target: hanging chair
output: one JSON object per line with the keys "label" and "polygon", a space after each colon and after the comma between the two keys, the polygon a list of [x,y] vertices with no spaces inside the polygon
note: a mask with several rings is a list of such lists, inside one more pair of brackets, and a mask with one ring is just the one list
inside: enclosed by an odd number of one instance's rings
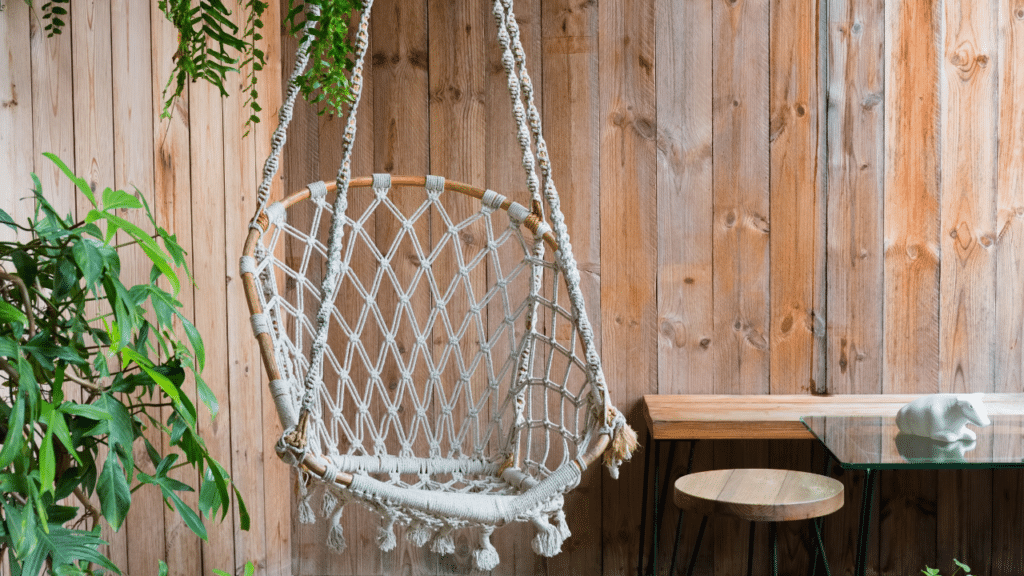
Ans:
{"label": "hanging chair", "polygon": [[268,206],[268,197],[298,90],[296,79],[305,68],[312,31],[307,23],[258,194],[258,208],[250,226],[240,266],[253,327],[270,380],[270,389],[284,430],[275,450],[301,473],[299,521],[315,521],[306,479],[324,486],[322,512],[332,523],[327,544],[339,553],[345,546],[340,521],[344,504],[357,501],[381,515],[378,543],[384,551],[395,547],[394,525],[405,525],[408,540],[442,554],[454,552],[452,530],[470,526],[480,527],[480,543],[473,555],[476,568],[490,571],[499,561],[489,537],[497,525],[531,521],[538,530],[532,546],[539,555],[554,556],[570,533],[563,512],[563,495],[577,485],[584,470],[602,457],[613,478],[636,446],[636,436],[610,401],[580,289],[580,279],[554,184],[511,0],[495,0],[494,8],[532,206],[528,208],[495,192],[434,176],[405,177],[382,174],[352,179],[350,165],[372,0],[364,0],[351,79],[353,97],[343,141],[343,159],[335,183],[317,183]]}

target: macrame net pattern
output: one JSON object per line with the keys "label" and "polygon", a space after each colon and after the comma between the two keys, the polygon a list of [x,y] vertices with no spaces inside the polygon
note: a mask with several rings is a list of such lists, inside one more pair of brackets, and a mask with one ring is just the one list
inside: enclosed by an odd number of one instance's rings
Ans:
{"label": "macrame net pattern", "polygon": [[[351,179],[350,164],[371,0],[364,1],[352,78],[354,99],[343,141],[343,161],[335,184],[313,183],[305,190],[269,206],[267,197],[297,92],[295,80],[305,65],[309,40],[302,41],[258,194],[259,204],[240,264],[255,331],[271,380],[270,387],[284,430],[276,451],[304,475],[324,480],[322,515],[332,520],[327,543],[338,552],[346,547],[340,521],[344,504],[356,500],[382,516],[377,542],[386,551],[397,545],[393,525],[408,525],[407,539],[442,554],[454,552],[453,529],[479,526],[481,540],[473,555],[476,568],[490,571],[499,561],[489,537],[497,525],[526,520],[536,525],[535,552],[555,556],[570,533],[562,510],[564,493],[577,485],[584,470],[612,439],[604,460],[613,476],[635,447],[635,435],[610,401],[583,303],[579,275],[550,173],[550,166],[510,0],[495,0],[494,4],[532,210],[497,194],[435,176]],[[310,492],[301,481],[300,522],[314,522]],[[552,226],[545,223],[544,204],[550,209]],[[309,469],[310,455],[324,470]]]}
{"label": "macrame net pattern", "polygon": [[[446,552],[451,529],[469,525],[492,526],[515,520],[532,521],[539,526],[538,552],[556,553],[568,531],[561,511],[562,493],[579,482],[579,459],[601,427],[603,399],[583,358],[583,349],[558,262],[539,247],[546,225],[533,234],[521,224],[531,213],[518,203],[501,210],[505,197],[487,190],[482,201],[443,188],[443,179],[428,176],[426,188],[391,188],[389,175],[375,175],[372,188],[349,188],[341,277],[330,318],[330,345],[325,349],[322,379],[312,395],[306,449],[325,456],[337,469],[361,475],[368,486],[351,490],[385,517],[380,544],[394,546],[391,523],[412,524],[410,539],[440,539],[435,548]],[[282,378],[276,382],[275,401],[290,426],[301,408],[320,298],[320,279],[328,251],[324,241],[333,210],[320,183],[310,199],[285,212],[282,204],[270,207],[270,224],[253,261],[243,265],[260,279],[260,317],[255,330],[270,332]],[[386,501],[400,491],[414,491],[434,499],[435,512]],[[466,507],[477,503],[466,495],[506,496],[501,501],[466,514]],[[332,489],[329,500],[349,500],[345,490]],[[446,501],[437,500],[441,493],[459,495]]]}

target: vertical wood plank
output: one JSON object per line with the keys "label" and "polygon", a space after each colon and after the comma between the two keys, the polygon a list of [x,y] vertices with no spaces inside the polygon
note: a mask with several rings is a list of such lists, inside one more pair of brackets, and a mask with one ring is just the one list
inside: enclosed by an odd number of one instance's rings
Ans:
{"label": "vertical wood plank", "polygon": [[[173,63],[171,56],[177,48],[177,31],[160,10],[151,10],[152,81],[154,119],[154,211],[158,224],[177,236],[179,242],[188,254],[186,258],[191,269],[193,265],[191,186],[190,154],[188,126],[189,118],[187,89],[174,105],[170,118],[160,118],[157,112],[163,110],[163,88],[171,73]],[[164,508],[165,543],[170,573],[183,576],[202,572],[202,544],[200,538],[191,531],[176,512]],[[195,323],[195,301],[194,286],[183,284],[179,299],[183,305],[182,312]],[[177,470],[172,477],[191,486],[200,486],[200,479],[194,471]],[[182,494],[183,501],[198,511],[198,497],[196,493]],[[189,375],[183,388],[195,399],[196,384]],[[168,407],[163,410],[162,418],[165,423],[173,410]],[[179,339],[185,339],[184,331],[179,325],[176,334]],[[168,442],[165,438],[165,450]]]}
{"label": "vertical wood plank", "polygon": [[[152,81],[150,5],[120,0],[111,3],[111,46],[114,123],[113,130],[115,185],[119,188],[131,192],[137,189],[152,207],[154,203],[154,179],[153,132],[154,102]],[[128,572],[148,572],[156,569],[158,560],[166,558],[162,494],[151,486],[133,493],[132,512],[124,523],[128,541]],[[122,269],[130,283],[144,283],[148,280],[151,264],[142,252],[130,249],[121,251]],[[141,445],[137,445],[135,456],[144,471],[152,473],[152,466]],[[134,213],[125,213],[127,219],[149,231],[152,227],[144,217]],[[151,429],[146,433],[152,443],[162,442],[159,430]]]}
{"label": "vertical wood plank", "polygon": [[886,244],[884,260],[885,352],[883,368],[883,393],[931,392],[939,390],[939,281],[940,134],[938,125],[940,106],[938,88],[939,47],[937,41],[942,12],[939,5],[918,0],[901,0],[886,4],[885,18],[887,31],[885,93],[886,121],[885,130],[886,146],[884,235]]}
{"label": "vertical wood plank", "polygon": [[[188,105],[191,158],[191,207],[194,251],[193,262],[195,281],[195,326],[203,336],[206,347],[206,355],[210,360],[204,372],[204,378],[219,401],[220,411],[212,420],[207,413],[201,413],[199,428],[210,452],[227,470],[233,471],[230,433],[233,416],[233,403],[229,393],[229,357],[231,345],[228,338],[226,309],[228,296],[224,279],[228,264],[225,246],[224,213],[225,193],[224,129],[221,98],[214,87],[202,82],[190,84]],[[202,548],[203,570],[232,570],[235,564],[234,522],[228,520],[208,526],[208,539]]]}
{"label": "vertical wood plank", "polygon": [[[713,69],[713,262],[715,393],[768,393],[769,389],[769,257],[769,98],[770,58],[769,54],[770,4],[767,0],[723,0],[713,3],[713,28],[714,32]],[[745,528],[732,519],[722,519],[713,526],[715,574],[739,574],[745,567],[744,544],[732,536]],[[715,467],[768,466],[767,452],[753,453],[751,447],[736,443],[723,443],[715,448]]]}
{"label": "vertical wood plank", "polygon": [[[372,107],[361,111],[362,115],[372,115],[375,130],[364,132],[363,138],[372,144],[372,171],[404,175],[425,175],[429,169],[429,101],[427,19],[427,1],[386,0],[375,3],[371,35],[373,39],[373,78]],[[420,547],[400,537],[396,550],[389,555],[391,573],[418,574],[437,574],[439,555],[430,551],[429,546]],[[397,383],[401,376],[399,364],[414,358],[416,336],[409,318],[403,315],[395,338],[401,358],[390,358],[380,376],[388,383]],[[410,240],[403,240],[391,264],[401,288],[407,290],[420,267]],[[383,251],[391,246],[401,229],[398,220],[382,213],[377,218],[375,239]],[[412,215],[422,202],[422,192],[392,188],[391,199],[404,215]],[[420,283],[421,288],[411,296],[411,306],[418,323],[424,319],[433,302]],[[429,373],[422,358],[417,358],[411,375],[418,397],[424,400]],[[383,291],[377,300],[389,324],[399,308],[396,290]],[[430,239],[430,217],[423,217],[412,223],[416,237],[422,240]],[[418,454],[428,454],[429,446],[421,431],[414,448]],[[413,420],[403,418],[403,426],[416,426]]]}
{"label": "vertical wood plank", "polygon": [[658,284],[659,394],[714,393],[714,312],[713,278],[712,85],[713,69],[712,0],[681,3],[659,0],[657,7],[658,194]]}
{"label": "vertical wood plank", "polygon": [[[655,48],[655,3],[614,0],[599,3],[600,160],[601,254],[601,307],[606,311],[601,322],[603,366],[612,399],[636,430],[644,429],[639,407],[640,396],[657,391],[657,182]],[[642,465],[624,465],[618,480],[603,482],[604,517],[602,530],[603,564],[605,573],[624,574],[634,568],[634,555],[639,544],[635,527],[639,512]]]}
{"label": "vertical wood plank", "polygon": [[[73,115],[75,119],[74,156],[74,167],[76,174],[86,179],[92,189],[96,192],[114,184],[114,112],[112,104],[111,15],[109,2],[80,2],[70,6],[69,28],[72,42],[72,91],[74,95]],[[122,568],[128,565],[126,540],[127,530],[113,531],[104,522],[103,537],[109,544],[106,550],[113,562]],[[76,192],[75,202],[78,214],[84,215],[91,207],[84,196]]]}
{"label": "vertical wood plank", "polygon": [[[266,401],[268,379],[262,367],[257,365],[252,376],[253,385],[258,384],[263,406],[262,444],[264,451],[263,469],[265,490],[266,570],[267,575],[283,575],[292,573],[292,536],[291,491],[292,485],[289,467],[279,461],[272,449],[280,435],[281,428],[274,403]],[[265,64],[263,70],[257,73],[262,107],[261,122],[253,128],[257,165],[257,179],[261,179],[263,164],[270,152],[271,137],[277,125],[277,113],[283,101],[282,71],[285,54],[282,49],[281,36],[276,32],[281,29],[281,8],[279,2],[270,2],[264,14]],[[270,189],[270,199],[278,199],[284,196],[284,177],[280,169]],[[252,206],[243,212],[247,217],[255,210]],[[241,234],[240,230],[231,232]]]}
{"label": "vertical wood plank", "polygon": [[979,392],[992,390],[993,362],[995,278],[993,250],[996,237],[996,169],[998,145],[997,41],[994,14],[998,8],[995,2],[968,2],[961,0],[945,0],[945,34],[941,76],[942,97],[941,120],[942,125],[941,254],[940,388],[947,392]]}
{"label": "vertical wood plank", "polygon": [[[487,23],[492,17],[488,3],[454,3],[438,0],[429,0],[428,5],[428,28],[429,52],[438,56],[429,60],[430,110],[430,172],[448,178],[478,185],[487,182],[487,160],[486,149],[488,128]],[[473,573],[471,554],[477,547],[476,534],[462,532],[456,536],[456,555],[440,557],[440,571],[444,573]],[[446,195],[445,206],[454,221],[458,221],[476,210],[473,200],[457,195]],[[453,278],[458,272],[457,264],[452,256],[440,255],[433,268],[434,278]],[[468,300],[461,290],[447,305],[448,315],[460,322],[468,306]],[[467,281],[476,295],[484,293],[483,286],[486,279],[484,270],[474,270]],[[448,336],[447,331],[436,326],[433,335],[435,357],[441,353]],[[431,243],[436,245],[445,231],[431,220]],[[460,404],[451,413],[452,422],[460,422],[465,413]],[[482,230],[467,230],[469,236],[478,239],[483,238]],[[475,376],[469,385],[478,390],[482,384]],[[449,450],[449,442],[441,438],[442,453]],[[492,543],[503,537],[495,533]],[[451,367],[441,375],[453,373]],[[507,557],[501,557],[502,561],[512,561]]]}
{"label": "vertical wood plank", "polygon": [[864,0],[830,0],[829,9],[828,162],[828,391],[834,393],[880,393],[882,369],[882,298],[883,292],[882,235],[884,155],[883,52],[885,33],[883,5]]}
{"label": "vertical wood plank", "polygon": [[[487,7],[482,47],[487,53],[486,80],[487,97],[486,170],[486,186],[526,206],[530,206],[530,195],[525,185],[526,179],[521,164],[522,153],[516,138],[517,129],[512,112],[512,103],[508,90],[508,81],[502,62],[502,51],[497,38],[497,27],[493,13],[493,2],[479,2]],[[530,523],[513,523],[495,531],[492,539],[501,559],[500,564],[491,572],[492,576],[522,574],[548,574],[548,560],[536,554],[530,546],[536,530]],[[519,0],[514,7],[528,72],[535,90],[536,105],[542,112],[542,121],[551,117],[545,107],[548,91],[544,82],[548,76],[542,65],[542,37],[541,4],[540,0]],[[497,304],[487,308],[487,333],[488,337],[500,330],[504,315]],[[560,146],[558,139],[552,139],[551,125],[544,124],[545,137],[549,150]],[[515,302],[521,302],[526,296],[525,292],[516,294],[511,289],[508,296]],[[555,185],[561,185],[559,165],[555,164],[552,169]],[[578,526],[574,518],[567,517],[571,532]],[[493,286],[497,280],[487,277],[486,286]],[[507,385],[505,381],[499,394],[505,395]],[[487,274],[493,277],[493,271],[489,269]],[[491,418],[489,411],[484,417]]]}
{"label": "vertical wood plank", "polygon": [[[31,213],[31,202],[21,201],[23,197],[31,197],[32,182],[31,174],[34,170],[34,156],[32,147],[22,144],[34,140],[33,127],[32,62],[34,61],[30,38],[30,9],[24,2],[9,2],[0,21],[0,182],[4,182],[9,190],[5,195],[4,210],[18,223],[24,222]],[[0,239],[9,240],[15,238],[15,233],[4,226],[0,231]]]}
{"label": "vertical wood plank", "polygon": [[769,313],[769,144],[768,140],[769,58],[768,17],[770,4],[765,0],[723,0],[714,4],[713,15],[716,42],[714,51],[713,108],[714,271],[713,288],[715,295],[715,391],[725,393],[768,393],[769,355],[768,335]]}
{"label": "vertical wood plank", "polygon": [[824,314],[824,302],[818,300],[819,288],[824,281],[818,260],[821,250],[825,201],[819,165],[820,86],[818,73],[819,3],[794,0],[773,0],[771,4],[770,61],[770,218],[772,229],[770,244],[770,370],[771,392],[790,394],[816,391],[815,357],[823,354],[816,342],[815,325]]}
{"label": "vertical wood plank", "polygon": [[[942,4],[915,0],[903,0],[886,3],[885,85],[886,147],[884,226],[884,308],[885,312],[883,378],[883,393],[935,392],[939,390],[939,322],[940,108],[939,87]],[[909,573],[935,558],[937,530],[935,519],[936,473],[931,471],[913,471],[898,475],[882,474],[879,483],[880,532],[907,535],[900,541],[880,541],[880,570]]]}
{"label": "vertical wood plank", "polygon": [[[940,389],[945,392],[985,392],[993,390],[996,277],[995,264],[998,132],[998,39],[995,24],[998,2],[944,1],[944,49],[940,73],[942,142],[940,314]],[[952,557],[969,558],[972,569],[980,573],[990,573],[992,544],[988,529],[993,510],[992,471],[942,471],[938,472],[937,511],[939,563],[944,566],[952,566]],[[979,443],[973,451],[992,454],[992,444]]]}
{"label": "vertical wood plank", "polygon": [[[598,6],[594,3],[557,0],[532,5],[530,9],[540,20],[541,46],[532,48],[534,54],[540,54],[540,62],[530,62],[531,70],[543,69],[543,120],[553,169],[581,277],[581,287],[600,351],[601,320],[600,305],[600,204],[597,192],[600,180],[598,50]],[[566,496],[564,508],[572,535],[563,545],[561,554],[546,561],[547,574],[601,573],[602,569],[601,534],[603,470],[596,468],[585,473],[579,485]],[[495,159],[516,172],[513,191],[522,188],[522,173],[512,158]]]}
{"label": "vertical wood plank", "polygon": [[[265,522],[264,447],[262,443],[264,390],[258,345],[248,324],[249,314],[239,273],[237,260],[242,251],[248,223],[256,205],[257,174],[262,172],[262,165],[258,170],[253,126],[245,127],[252,112],[246,105],[248,68],[242,68],[240,72],[230,76],[226,86],[228,93],[222,101],[224,183],[222,188],[223,204],[219,225],[225,256],[225,265],[219,278],[209,280],[224,282],[226,299],[226,334],[229,344],[227,361],[228,367],[227,393],[233,413],[230,419],[231,475],[245,502],[251,521],[249,531],[241,530],[236,511],[232,516],[231,526],[234,538],[234,558],[229,570],[236,574],[242,572],[246,562],[253,562],[259,571],[265,569],[267,548]],[[245,26],[245,10],[234,9],[230,18],[243,31]],[[261,92],[274,91],[276,86],[259,86]],[[250,136],[242,137],[248,131]]]}
{"label": "vertical wood plank", "polygon": [[[882,392],[883,290],[883,243],[882,238],[884,155],[883,55],[885,34],[884,5],[870,0],[830,0],[828,4],[828,30],[827,191],[828,216],[827,315],[827,388],[830,393],[878,393]],[[856,541],[859,523],[851,505],[832,519],[826,532],[826,543],[834,566],[853,571],[856,549],[848,544]],[[860,501],[863,488],[863,473],[840,471],[852,504]],[[877,559],[877,547],[869,550],[869,558]]]}
{"label": "vertical wood plank", "polygon": [[[1021,280],[1024,276],[1024,221],[1024,147],[1018,135],[1024,133],[1024,108],[1018,96],[1024,89],[1024,0],[1001,0],[995,9],[998,53],[995,59],[998,99],[997,117],[999,142],[996,164],[997,213],[995,251],[995,288],[994,391],[1017,392],[1024,390],[1024,301],[1021,297]],[[994,471],[992,478],[991,574],[1013,573],[1024,566],[1024,549],[1019,544],[1019,536],[1024,530],[1024,475],[1019,470],[1009,471]],[[1024,459],[1020,446],[1015,447],[995,446],[995,450],[1002,454],[1008,447],[1017,456]]]}
{"label": "vertical wood plank", "polygon": [[[53,162],[41,155],[46,151],[55,154],[69,166],[75,166],[74,125],[72,91],[66,88],[67,79],[72,77],[71,35],[68,30],[54,37],[47,37],[41,11],[33,9],[30,16],[31,89],[25,96],[31,95],[33,147],[32,160],[33,171],[38,175],[46,198],[60,215],[74,214],[76,190],[70,180],[65,177]],[[22,215],[32,214],[32,200],[27,203],[28,209]],[[15,182],[24,176],[15,176]],[[23,195],[31,198],[31,193]]]}

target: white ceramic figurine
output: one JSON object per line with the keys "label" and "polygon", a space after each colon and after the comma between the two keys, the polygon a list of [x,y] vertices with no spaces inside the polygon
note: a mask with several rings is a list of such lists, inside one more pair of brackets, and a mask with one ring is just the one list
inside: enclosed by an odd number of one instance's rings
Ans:
{"label": "white ceramic figurine", "polygon": [[980,426],[988,426],[990,422],[980,394],[932,394],[913,401],[900,409],[895,422],[902,433],[928,437],[943,442],[952,442],[964,439],[972,441],[976,439],[976,433],[966,427],[967,422]]}

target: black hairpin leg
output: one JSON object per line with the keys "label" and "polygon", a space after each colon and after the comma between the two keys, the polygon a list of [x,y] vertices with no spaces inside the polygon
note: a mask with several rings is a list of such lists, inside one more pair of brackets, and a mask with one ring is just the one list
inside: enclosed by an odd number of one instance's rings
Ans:
{"label": "black hairpin leg", "polygon": [[[669,572],[669,576],[675,575],[679,544],[681,539],[682,533],[683,522],[685,514],[683,510],[680,510],[677,522]],[[684,475],[690,474],[692,470],[694,457],[695,447],[697,440],[689,440],[689,453],[687,467]]]}
{"label": "black hairpin leg", "polygon": [[645,545],[648,495],[648,485],[650,469],[650,454],[653,449],[650,431],[646,433],[646,440],[643,446],[644,450],[644,473],[643,480],[641,512],[637,567],[637,576],[643,576],[643,565]]}
{"label": "black hairpin leg", "polygon": [[867,469],[865,472],[865,481],[863,489],[860,517],[860,522],[857,549],[855,576],[863,576],[866,574],[867,552],[871,518],[873,503],[874,488],[876,479],[876,469]]}
{"label": "black hairpin leg", "polygon": [[[814,546],[814,551],[809,576],[814,576],[817,572],[819,551],[824,561],[824,545],[819,546]],[[824,461],[822,475],[830,478],[830,471],[832,455],[823,445]],[[817,535],[818,541],[822,540],[823,527],[822,529],[824,517],[819,517],[812,520],[813,528]],[[829,567],[827,561],[825,561],[825,567],[826,573],[829,573]],[[813,457],[814,445],[818,443],[815,440],[812,444],[812,459]]]}
{"label": "black hairpin leg", "polygon": [[747,576],[752,576],[754,553],[754,547],[756,523],[752,521],[749,528],[747,564]]}
{"label": "black hairpin leg", "polygon": [[704,534],[708,520],[708,516],[704,516],[701,522],[697,537],[688,567],[687,576],[692,576],[696,563],[699,550]]}
{"label": "black hairpin leg", "polygon": [[770,557],[772,573],[772,576],[778,576],[778,543],[777,522],[773,521],[769,523],[769,530],[771,547],[770,552]]}

